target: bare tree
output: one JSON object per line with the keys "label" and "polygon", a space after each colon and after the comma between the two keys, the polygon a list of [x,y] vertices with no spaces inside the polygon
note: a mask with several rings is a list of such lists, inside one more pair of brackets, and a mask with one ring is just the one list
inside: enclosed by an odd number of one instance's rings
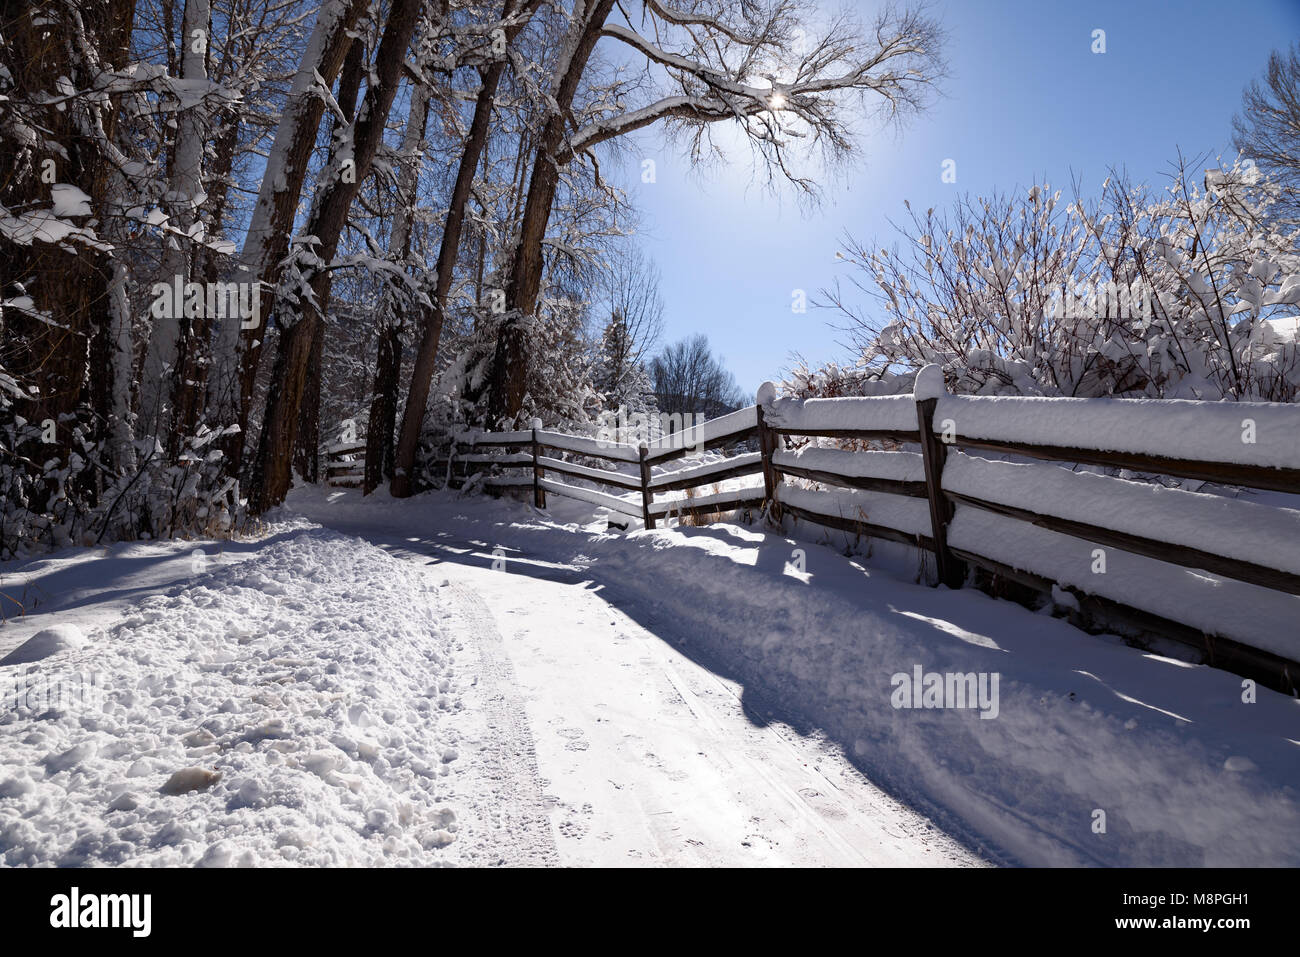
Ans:
{"label": "bare tree", "polygon": [[624,243],[615,249],[604,277],[603,299],[594,315],[599,324],[598,373],[594,386],[616,405],[636,400],[632,395],[644,380],[643,364],[661,336],[664,318],[664,304],[659,291],[660,275],[658,268],[636,245]]}
{"label": "bare tree", "polygon": [[[818,150],[829,160],[842,160],[853,152],[852,125],[844,107],[896,118],[920,106],[941,70],[939,28],[920,12],[886,10],[865,30],[846,14],[834,19],[819,37],[809,37],[808,25],[817,19],[808,0],[768,0],[737,4],[719,0],[695,0],[678,7],[656,0],[642,0],[638,17],[629,9],[620,23],[613,19],[613,0],[579,3],[539,128],[526,205],[506,284],[507,318],[500,332],[491,371],[489,420],[496,427],[520,416],[528,382],[525,328],[536,310],[544,268],[542,251],[561,170],[576,157],[596,164],[595,146],[661,122],[689,138],[695,157],[712,148],[706,130],[716,122],[734,122],[768,170],[809,194],[817,191],[813,180],[797,172],[793,161],[799,151]],[[598,80],[586,78],[598,40],[616,41],[641,62],[650,81],[638,104],[616,94],[624,85],[616,78],[604,97]],[[576,95],[584,87],[592,92],[581,110]]]}
{"label": "bare tree", "polygon": [[721,357],[714,357],[706,335],[698,334],[668,345],[650,364],[659,411],[668,414],[687,414],[712,418],[741,407],[747,400],[733,376],[722,364]]}
{"label": "bare tree", "polygon": [[1300,47],[1294,45],[1287,51],[1275,51],[1270,55],[1263,80],[1253,80],[1243,94],[1242,112],[1233,118],[1234,145],[1247,158],[1255,162],[1284,192],[1274,211],[1275,215],[1292,224],[1300,224]]}

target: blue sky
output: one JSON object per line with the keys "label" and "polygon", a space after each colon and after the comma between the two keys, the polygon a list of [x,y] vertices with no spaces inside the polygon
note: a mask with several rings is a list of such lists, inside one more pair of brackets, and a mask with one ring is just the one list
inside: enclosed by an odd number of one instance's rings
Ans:
{"label": "blue sky", "polygon": [[[1135,180],[1157,183],[1180,147],[1187,156],[1230,154],[1230,124],[1246,83],[1261,74],[1269,52],[1300,39],[1300,0],[1178,1],[949,0],[932,6],[947,32],[949,73],[942,98],[902,132],[866,130],[860,161],[815,211],[802,211],[789,190],[774,196],[754,180],[747,158],[702,176],[652,133],[640,134],[635,150],[656,162],[656,183],[632,186],[632,195],[643,216],[643,245],[662,270],[666,310],[665,341],[704,331],[748,393],[768,378],[778,379],[796,350],[812,362],[850,357],[830,310],[791,311],[792,289],[805,289],[810,297],[849,271],[833,257],[846,229],[861,241],[895,241],[890,221],[906,217],[902,202],[943,208],[957,196],[1023,187],[1045,178],[1068,197],[1073,174],[1095,194],[1110,166],[1124,167]],[[956,160],[957,183],[941,183],[942,162]],[[1093,29],[1105,30],[1106,53],[1091,53]]]}

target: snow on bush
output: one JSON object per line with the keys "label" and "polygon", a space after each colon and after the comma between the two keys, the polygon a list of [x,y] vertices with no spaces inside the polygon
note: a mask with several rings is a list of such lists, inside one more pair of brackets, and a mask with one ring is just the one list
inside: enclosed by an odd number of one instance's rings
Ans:
{"label": "snow on bush", "polygon": [[1021,195],[961,200],[949,215],[913,212],[900,249],[871,248],[851,241],[841,257],[864,274],[851,282],[874,299],[882,312],[874,314],[846,301],[838,288],[828,294],[830,303],[849,319],[861,350],[859,369],[799,370],[786,384],[786,393],[800,396],[874,394],[927,363],[940,363],[952,390],[957,393],[1265,400],[1292,402],[1300,391],[1300,347],[1283,318],[1300,304],[1300,233],[1268,215],[1278,200],[1278,189],[1248,163],[1205,172],[1202,187],[1189,163],[1181,161],[1168,188],[1156,191],[1111,178],[1096,204],[1079,199],[1062,208],[1059,192],[1037,185]]}
{"label": "snow on bush", "polygon": [[317,530],[288,535],[264,548],[256,560],[219,569],[165,595],[146,599],[117,626],[93,636],[90,643],[27,665],[0,668],[0,678],[29,681],[74,670],[103,676],[102,701],[96,706],[35,714],[24,708],[0,711],[0,863],[79,865],[356,865],[437,863],[458,832],[456,814],[443,798],[456,750],[443,721],[458,707],[460,680],[453,671],[454,640],[438,626],[437,598],[417,569],[355,539]]}

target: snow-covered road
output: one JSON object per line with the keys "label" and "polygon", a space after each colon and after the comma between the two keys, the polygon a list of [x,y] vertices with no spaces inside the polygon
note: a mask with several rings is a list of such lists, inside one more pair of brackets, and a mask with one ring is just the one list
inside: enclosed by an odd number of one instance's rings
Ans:
{"label": "snow-covered road", "polygon": [[[974,863],[977,859],[919,815],[879,791],[833,747],[816,737],[801,737],[782,724],[746,714],[738,688],[679,652],[660,634],[650,633],[605,599],[605,590],[579,567],[541,564],[520,572],[520,559],[506,559],[503,565],[443,561],[436,567],[453,585],[450,598],[461,633],[476,635],[487,673],[510,678],[526,712],[535,747],[541,799],[549,813],[560,862],[567,865],[933,865]],[[423,553],[390,544],[390,554],[427,561]],[[491,660],[502,653],[509,659],[509,669]]]}
{"label": "snow-covered road", "polygon": [[[1300,701],[1244,685],[1236,675],[1137,650],[971,589],[951,591],[914,584],[914,558],[877,547],[870,561],[769,529],[728,524],[610,533],[589,506],[555,501],[545,515],[519,503],[437,493],[402,502],[300,488],[260,538],[234,543],[135,543],[66,551],[0,567],[0,656],[22,644],[0,673],[0,862],[8,864],[928,865],[1300,864]],[[998,679],[992,701],[940,707],[897,699],[898,679],[916,673]],[[80,674],[99,675],[101,701],[49,707],[48,689]]]}

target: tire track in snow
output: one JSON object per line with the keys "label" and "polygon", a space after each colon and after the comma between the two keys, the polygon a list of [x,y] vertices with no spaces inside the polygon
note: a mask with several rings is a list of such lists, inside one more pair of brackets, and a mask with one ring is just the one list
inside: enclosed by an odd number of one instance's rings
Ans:
{"label": "tire track in snow", "polygon": [[474,762],[476,776],[483,779],[484,788],[471,788],[459,798],[471,806],[479,827],[485,829],[473,843],[484,848],[486,859],[472,863],[513,866],[553,866],[559,863],[546,805],[541,793],[534,739],[521,703],[512,665],[505,652],[502,639],[490,609],[476,591],[461,585],[444,584],[441,592],[451,611],[449,618],[476,647],[480,661],[472,696],[481,714],[487,735]]}

